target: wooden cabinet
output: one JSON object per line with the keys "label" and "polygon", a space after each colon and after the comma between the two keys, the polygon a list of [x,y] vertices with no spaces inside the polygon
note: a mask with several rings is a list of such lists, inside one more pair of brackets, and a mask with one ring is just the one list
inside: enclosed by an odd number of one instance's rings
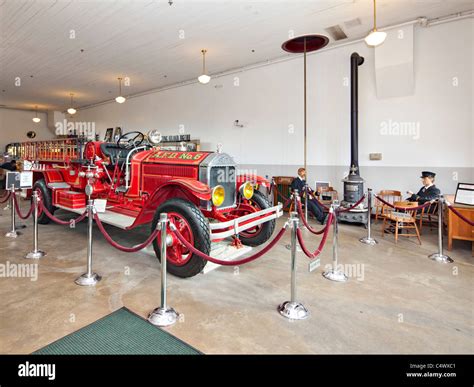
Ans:
{"label": "wooden cabinet", "polygon": [[[448,237],[448,250],[452,249],[454,239],[472,241],[472,254],[474,257],[474,228],[460,218],[446,207],[444,211],[446,221]],[[453,207],[465,217],[470,220],[474,222],[474,207],[463,205],[457,204],[453,204]]]}

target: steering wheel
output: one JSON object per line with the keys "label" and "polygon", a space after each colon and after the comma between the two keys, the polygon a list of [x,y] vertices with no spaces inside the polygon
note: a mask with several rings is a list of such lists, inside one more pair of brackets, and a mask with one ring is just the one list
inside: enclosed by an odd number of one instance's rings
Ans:
{"label": "steering wheel", "polygon": [[137,131],[133,131],[124,134],[119,137],[117,141],[117,146],[122,149],[131,149],[137,147],[142,144],[145,138],[145,135],[141,132]]}

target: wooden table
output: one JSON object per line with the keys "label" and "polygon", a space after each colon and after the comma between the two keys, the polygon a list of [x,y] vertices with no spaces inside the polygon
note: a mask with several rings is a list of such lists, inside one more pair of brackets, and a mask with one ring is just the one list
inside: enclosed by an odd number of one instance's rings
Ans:
{"label": "wooden table", "polygon": [[[444,213],[445,223],[447,227],[448,241],[448,250],[451,251],[452,249],[454,239],[472,241],[472,254],[474,257],[474,228],[465,222],[447,208],[445,208]],[[474,221],[474,207],[460,204],[456,204],[451,200],[447,197],[448,200],[456,210],[469,220]]]}

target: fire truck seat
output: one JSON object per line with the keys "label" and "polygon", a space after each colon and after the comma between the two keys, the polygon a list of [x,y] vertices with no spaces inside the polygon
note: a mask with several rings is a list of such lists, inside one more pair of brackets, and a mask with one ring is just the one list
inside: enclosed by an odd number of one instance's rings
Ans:
{"label": "fire truck seat", "polygon": [[101,150],[102,152],[105,156],[110,158],[110,160],[111,164],[115,164],[118,159],[118,163],[121,167],[122,164],[126,162],[126,160],[128,152],[126,149],[120,148],[117,144],[113,143],[105,142],[100,145]]}

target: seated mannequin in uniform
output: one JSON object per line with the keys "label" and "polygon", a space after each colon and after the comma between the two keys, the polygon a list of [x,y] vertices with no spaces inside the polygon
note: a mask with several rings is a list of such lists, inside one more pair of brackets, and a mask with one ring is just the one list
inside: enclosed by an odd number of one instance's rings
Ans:
{"label": "seated mannequin in uniform", "polygon": [[[305,193],[304,189],[306,184],[306,170],[303,168],[298,168],[298,176],[292,181],[291,186],[291,191],[297,190],[302,200],[302,203],[304,203]],[[321,224],[323,224],[327,216],[324,212],[323,209],[317,200],[308,197],[308,211],[310,211]]]}
{"label": "seated mannequin in uniform", "polygon": [[423,204],[430,201],[437,199],[441,192],[434,184],[435,177],[435,173],[428,171],[422,171],[422,176],[421,176],[423,187],[419,190],[417,194],[414,194],[411,190],[407,193],[411,195],[407,200],[409,201],[418,202],[419,204]]}

